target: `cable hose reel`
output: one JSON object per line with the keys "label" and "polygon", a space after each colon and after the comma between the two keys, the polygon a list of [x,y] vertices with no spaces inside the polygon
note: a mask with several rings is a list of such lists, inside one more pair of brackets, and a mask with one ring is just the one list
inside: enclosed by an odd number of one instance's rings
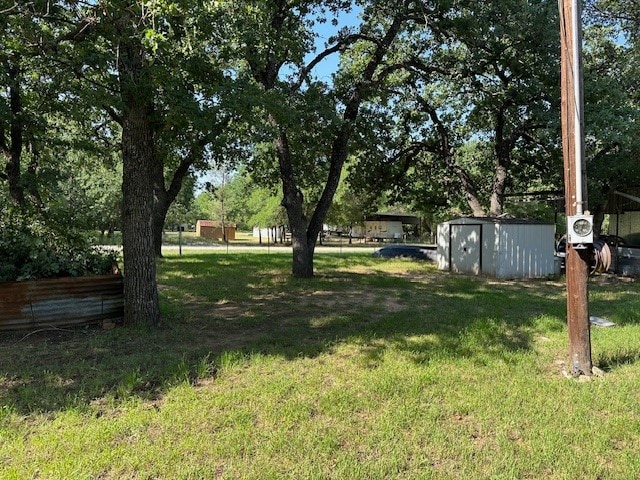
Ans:
{"label": "cable hose reel", "polygon": [[607,272],[611,267],[612,261],[612,253],[609,245],[604,240],[596,239],[593,244],[593,256],[591,268],[591,274]]}
{"label": "cable hose reel", "polygon": [[[612,259],[613,257],[611,248],[607,242],[596,237],[590,249],[591,255],[589,270],[589,274],[593,275],[597,273],[605,273],[612,267]],[[566,236],[562,236],[556,243],[556,251],[566,252]]]}

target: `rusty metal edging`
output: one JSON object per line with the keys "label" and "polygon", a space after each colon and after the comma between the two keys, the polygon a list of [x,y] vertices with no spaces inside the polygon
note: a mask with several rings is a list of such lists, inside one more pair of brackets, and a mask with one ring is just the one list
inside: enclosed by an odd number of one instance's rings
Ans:
{"label": "rusty metal edging", "polygon": [[96,323],[109,319],[122,319],[124,309],[123,286],[123,277],[119,275],[105,275],[107,276],[73,277],[16,282],[0,283],[0,330],[14,330],[45,327],[46,326],[66,326]]}

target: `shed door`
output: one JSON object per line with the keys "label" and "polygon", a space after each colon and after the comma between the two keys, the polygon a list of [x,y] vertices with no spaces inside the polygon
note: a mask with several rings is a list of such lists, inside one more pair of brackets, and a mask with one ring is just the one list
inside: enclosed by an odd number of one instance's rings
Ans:
{"label": "shed door", "polygon": [[479,274],[481,265],[481,225],[450,225],[451,240],[450,244],[451,258],[451,271],[455,272]]}

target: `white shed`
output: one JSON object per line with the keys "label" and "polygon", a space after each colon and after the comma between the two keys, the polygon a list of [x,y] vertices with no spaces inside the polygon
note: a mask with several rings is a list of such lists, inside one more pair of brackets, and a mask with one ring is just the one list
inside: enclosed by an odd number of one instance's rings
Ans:
{"label": "white shed", "polygon": [[437,263],[440,270],[463,273],[480,274],[500,278],[532,278],[549,276],[559,272],[559,265],[554,254],[555,225],[530,219],[493,217],[470,218],[464,217],[439,224],[437,230]]}

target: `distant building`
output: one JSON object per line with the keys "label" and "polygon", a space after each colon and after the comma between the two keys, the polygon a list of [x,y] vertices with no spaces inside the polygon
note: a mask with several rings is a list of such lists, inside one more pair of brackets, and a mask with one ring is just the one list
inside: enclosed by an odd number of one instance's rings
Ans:
{"label": "distant building", "polygon": [[624,189],[624,192],[613,192],[609,195],[607,205],[605,212],[609,214],[608,234],[624,238],[626,245],[640,246],[640,187]]}
{"label": "distant building", "polygon": [[420,217],[412,215],[401,214],[377,213],[366,216],[363,227],[354,227],[353,232],[353,236],[376,240],[389,240],[400,241],[404,239],[407,230],[412,230],[411,235],[415,236],[419,236]]}
{"label": "distant building", "polygon": [[205,238],[216,240],[235,240],[237,227],[236,224],[224,222],[224,228],[223,227],[222,222],[211,220],[198,220],[196,223],[196,235]]}
{"label": "distant building", "polygon": [[286,226],[281,225],[264,228],[265,227],[254,227],[252,231],[252,236],[259,239],[260,245],[264,242],[271,243],[285,243],[291,240],[290,236],[290,232],[288,232]]}

